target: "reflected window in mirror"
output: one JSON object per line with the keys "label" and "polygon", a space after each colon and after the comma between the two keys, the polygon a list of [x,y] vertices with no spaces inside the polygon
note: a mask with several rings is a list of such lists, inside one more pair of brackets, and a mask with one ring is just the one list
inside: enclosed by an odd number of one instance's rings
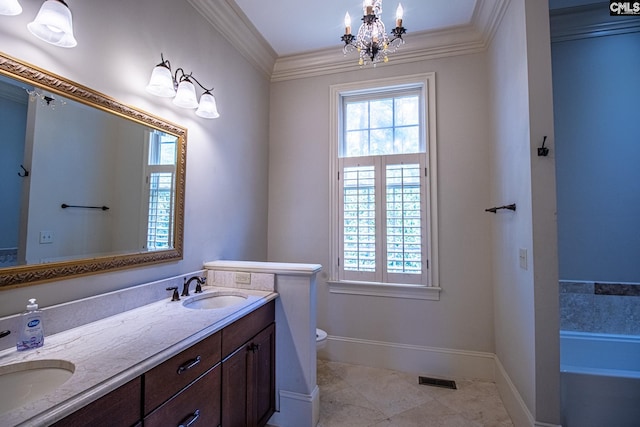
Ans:
{"label": "reflected window in mirror", "polygon": [[145,182],[148,204],[148,214],[146,242],[146,249],[150,250],[169,249],[173,240],[173,222],[174,214],[173,210],[175,193],[176,152],[177,140],[175,136],[154,130],[149,132],[148,147],[148,161],[146,167]]}

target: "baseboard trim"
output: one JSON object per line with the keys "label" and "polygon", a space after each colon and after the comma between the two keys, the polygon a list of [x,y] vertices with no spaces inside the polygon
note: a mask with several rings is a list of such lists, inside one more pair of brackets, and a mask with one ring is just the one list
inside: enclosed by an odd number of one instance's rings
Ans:
{"label": "baseboard trim", "polygon": [[320,391],[318,386],[316,385],[311,395],[302,394],[283,390],[280,390],[279,397],[280,404],[279,411],[273,414],[266,425],[276,427],[315,427],[319,421],[320,411]]}
{"label": "baseboard trim", "polygon": [[535,426],[535,420],[502,364],[497,356],[495,357],[496,373],[495,383],[498,389],[504,405],[512,420],[515,426]]}
{"label": "baseboard trim", "polygon": [[561,427],[561,425],[547,423],[536,421],[533,415],[529,410],[517,389],[511,380],[504,367],[497,356],[495,357],[496,375],[495,382],[498,389],[504,405],[513,422],[514,426],[519,427]]}
{"label": "baseboard trim", "polygon": [[328,336],[325,348],[319,352],[319,357],[338,362],[358,364],[375,367],[442,377],[485,379],[493,381],[495,374],[495,355],[491,353],[468,351],[367,340],[336,336]]}

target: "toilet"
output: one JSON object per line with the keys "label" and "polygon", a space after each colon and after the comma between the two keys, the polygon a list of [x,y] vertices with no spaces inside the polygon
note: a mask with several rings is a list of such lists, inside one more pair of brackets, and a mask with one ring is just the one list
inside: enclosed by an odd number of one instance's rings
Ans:
{"label": "toilet", "polygon": [[316,346],[317,350],[320,350],[325,347],[327,338],[327,334],[324,330],[317,328],[316,331]]}

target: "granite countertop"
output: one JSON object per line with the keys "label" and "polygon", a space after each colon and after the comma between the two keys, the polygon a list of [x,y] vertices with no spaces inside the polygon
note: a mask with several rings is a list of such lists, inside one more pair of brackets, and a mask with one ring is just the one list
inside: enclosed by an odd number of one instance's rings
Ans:
{"label": "granite countertop", "polygon": [[14,363],[56,359],[67,361],[75,365],[74,374],[62,385],[42,398],[0,415],[0,426],[43,426],[48,425],[64,417],[131,380],[259,307],[276,298],[278,294],[274,292],[245,289],[229,289],[206,285],[202,290],[207,293],[223,290],[241,292],[250,296],[242,304],[215,310],[185,308],[182,304],[185,300],[173,302],[168,298],[46,337],[44,347],[17,353],[16,348],[0,351],[0,367]]}

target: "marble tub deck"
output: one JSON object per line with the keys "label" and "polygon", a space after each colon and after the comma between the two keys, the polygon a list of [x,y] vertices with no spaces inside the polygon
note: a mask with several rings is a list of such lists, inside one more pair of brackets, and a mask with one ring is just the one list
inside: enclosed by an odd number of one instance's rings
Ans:
{"label": "marble tub deck", "polygon": [[417,384],[417,375],[394,371],[328,361],[318,359],[318,385],[320,389],[320,421],[317,427],[333,427],[382,426],[405,427],[413,426],[428,427],[442,426],[453,427],[513,427],[513,423],[506,411],[495,384],[489,381],[455,379],[458,389],[454,390]]}

